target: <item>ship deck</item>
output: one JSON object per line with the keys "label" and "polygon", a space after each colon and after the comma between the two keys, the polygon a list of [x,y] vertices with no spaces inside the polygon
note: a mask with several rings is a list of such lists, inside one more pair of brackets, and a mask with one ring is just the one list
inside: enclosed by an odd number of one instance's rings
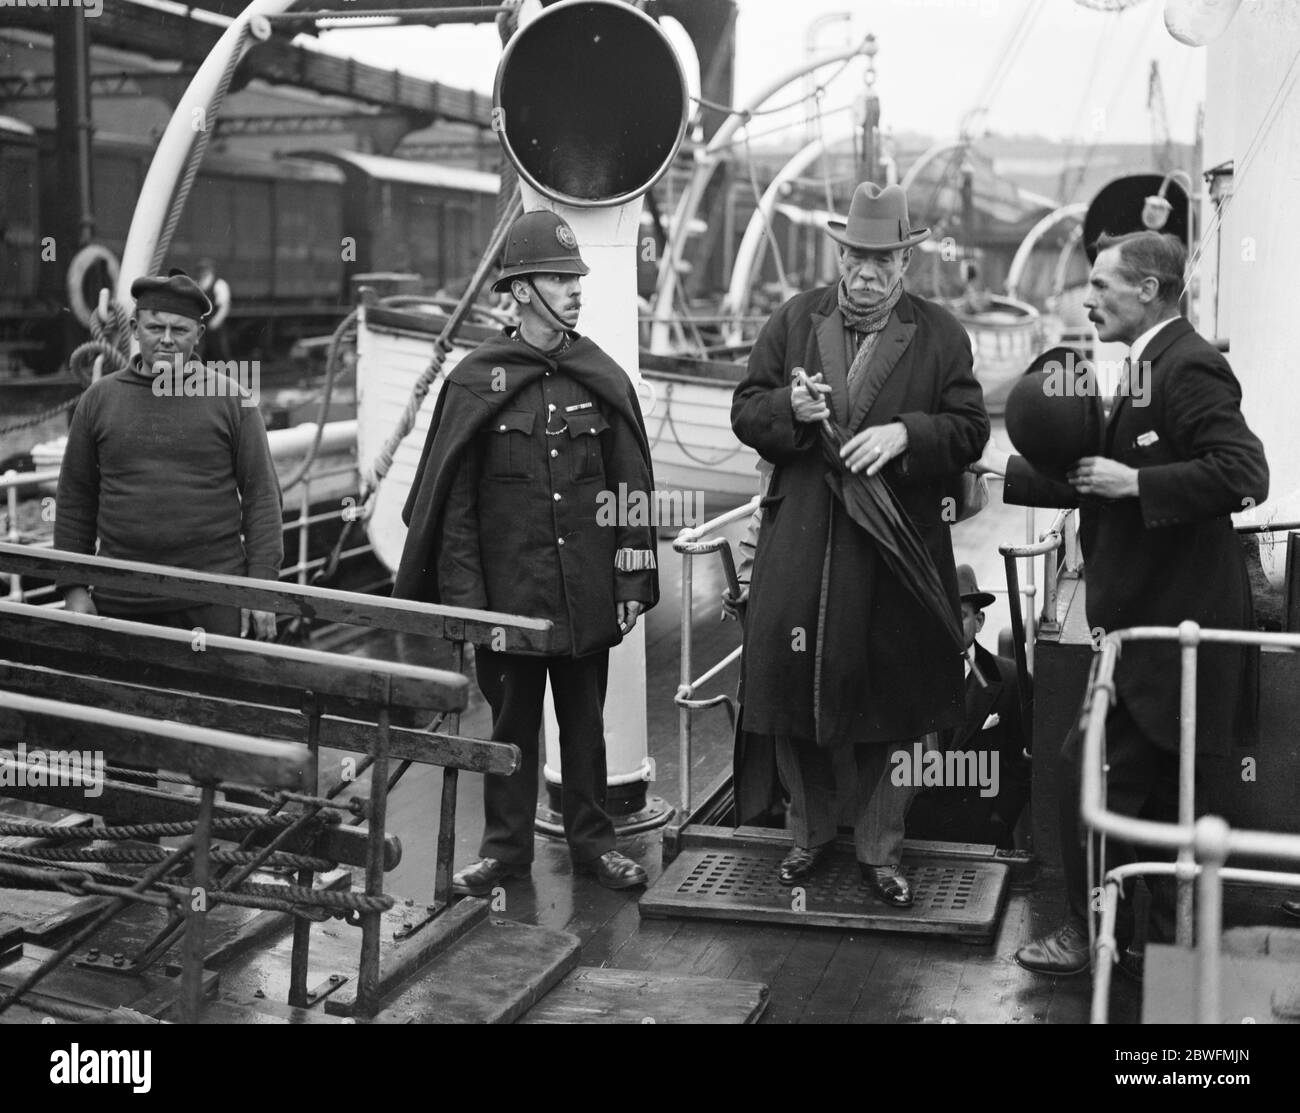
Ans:
{"label": "ship deck", "polygon": [[[1060,880],[1048,863],[1039,863],[1014,882],[994,941],[991,946],[929,936],[681,919],[641,919],[635,892],[611,892],[572,871],[565,843],[539,835],[531,879],[510,882],[499,917],[574,933],[582,942],[581,966],[764,982],[771,988],[762,1023],[1085,1023],[1089,1017],[1090,978],[1046,978],[1021,969],[1012,958],[1018,946],[1057,924],[1064,904]],[[661,602],[648,616],[646,639],[650,754],[657,767],[652,793],[676,804],[680,768],[676,710],[671,697],[678,683],[681,562],[666,538],[660,542]],[[439,772],[416,766],[390,800],[388,827],[403,840],[404,858],[385,886],[393,894],[421,898],[417,888],[431,878],[438,821]],[[954,529],[958,558],[974,564],[981,585],[1006,588],[996,545],[1023,539],[1025,511],[1001,506],[996,484],[993,502],[983,515]],[[696,675],[739,643],[736,625],[720,621],[718,600],[724,585],[720,561],[697,559],[695,569]],[[726,772],[731,759],[730,728],[722,708],[697,715],[692,780],[696,795]],[[351,652],[429,664],[446,663],[446,648],[433,641],[369,633],[347,643]],[[458,803],[457,864],[476,859],[481,817],[480,776],[462,773]],[[648,868],[652,882],[661,872],[661,829],[621,839],[620,848]],[[1111,1020],[1131,1023],[1139,1019],[1140,989],[1119,977],[1112,987]],[[474,701],[462,718],[462,733],[485,737],[491,729],[488,708],[475,689]],[[1005,593],[990,607],[983,642],[996,649],[997,631],[1009,623]],[[733,665],[706,694],[735,690],[739,669]],[[1051,516],[1039,511],[1036,529],[1045,529]],[[733,543],[744,530],[737,526],[730,533]]]}

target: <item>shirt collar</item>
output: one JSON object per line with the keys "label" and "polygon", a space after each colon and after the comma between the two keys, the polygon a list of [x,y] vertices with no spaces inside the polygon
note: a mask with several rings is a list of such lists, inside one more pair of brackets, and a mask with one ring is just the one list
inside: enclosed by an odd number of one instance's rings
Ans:
{"label": "shirt collar", "polygon": [[1129,350],[1128,357],[1134,365],[1138,364],[1142,353],[1160,330],[1177,318],[1176,316],[1161,321],[1145,332],[1134,341]]}

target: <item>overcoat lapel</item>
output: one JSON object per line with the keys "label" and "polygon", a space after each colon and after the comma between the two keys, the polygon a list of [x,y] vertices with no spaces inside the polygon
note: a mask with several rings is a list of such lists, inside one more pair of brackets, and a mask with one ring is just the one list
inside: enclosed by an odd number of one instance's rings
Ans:
{"label": "overcoat lapel", "polygon": [[846,333],[843,319],[838,307],[832,307],[826,315],[814,313],[811,317],[816,337],[821,366],[825,380],[831,387],[831,408],[834,421],[843,426],[848,418],[847,359]]}

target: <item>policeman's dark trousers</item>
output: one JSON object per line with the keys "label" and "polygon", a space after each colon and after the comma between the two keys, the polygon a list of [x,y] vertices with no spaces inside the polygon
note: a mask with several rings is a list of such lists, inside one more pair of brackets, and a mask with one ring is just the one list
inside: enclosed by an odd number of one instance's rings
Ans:
{"label": "policeman's dark trousers", "polygon": [[[1176,822],[1178,813],[1178,754],[1154,746],[1121,702],[1108,715],[1106,727],[1106,751],[1108,770],[1105,776],[1107,809],[1118,814],[1161,822]],[[1087,872],[1086,829],[1080,821],[1082,732],[1077,721],[1063,743],[1061,755],[1061,790],[1059,798],[1059,832],[1070,920],[1085,932],[1092,885],[1100,885],[1100,878],[1090,879]],[[1159,943],[1174,941],[1176,886],[1171,878],[1147,878],[1151,898],[1148,916],[1148,941]],[[1175,855],[1153,847],[1133,846],[1110,837],[1106,838],[1105,869],[1136,861],[1168,861]],[[1134,928],[1133,905],[1133,882],[1129,882],[1119,903],[1115,935],[1121,952],[1132,941]]]}
{"label": "policeman's dark trousers", "polygon": [[549,674],[559,728],[562,774],[561,808],[565,833],[574,861],[589,862],[616,847],[614,827],[604,808],[607,776],[603,716],[608,670],[608,650],[579,658],[512,655],[476,646],[476,665],[479,684],[493,712],[492,740],[511,743],[521,750],[520,768],[511,776],[484,775],[485,827],[479,854],[513,864],[529,864],[534,858],[533,824],[537,805],[539,750],[546,680]]}
{"label": "policeman's dark trousers", "polygon": [[889,743],[845,747],[853,753],[833,757],[836,752],[816,745],[815,741],[787,736],[776,736],[777,769],[790,798],[787,821],[796,846],[814,848],[834,839],[838,830],[836,768],[854,779],[852,802],[855,850],[858,861],[878,866],[900,863],[907,811],[921,786],[893,784],[891,773],[895,767],[890,758],[895,752],[910,750],[915,738]]}

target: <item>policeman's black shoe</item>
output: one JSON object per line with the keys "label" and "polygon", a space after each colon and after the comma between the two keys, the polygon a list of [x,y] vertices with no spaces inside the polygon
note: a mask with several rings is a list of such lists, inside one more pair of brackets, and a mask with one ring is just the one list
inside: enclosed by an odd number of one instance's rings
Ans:
{"label": "policeman's black shoe", "polygon": [[863,863],[859,863],[862,876],[876,894],[888,904],[898,907],[909,907],[913,902],[913,895],[909,883],[896,865],[886,865],[880,866]]}
{"label": "policeman's black shoe", "polygon": [[1024,968],[1034,972],[1057,976],[1072,976],[1087,970],[1090,964],[1089,943],[1087,933],[1072,923],[1066,923],[1051,933],[1020,948],[1014,956],[1017,963]]}
{"label": "policeman's black shoe", "polygon": [[509,879],[529,876],[532,867],[528,863],[520,864],[507,863],[491,857],[486,857],[470,866],[466,867],[454,874],[452,882],[452,890],[454,894],[481,897],[491,895],[493,889],[502,882]]}
{"label": "policeman's black shoe", "polygon": [[594,875],[599,883],[606,888],[618,890],[644,885],[648,882],[648,875],[644,868],[637,863],[616,850],[611,850],[593,860],[584,862],[574,862],[575,872]]}
{"label": "policeman's black shoe", "polygon": [[1300,919],[1300,900],[1286,900],[1281,903],[1281,910],[1286,914],[1295,918]]}
{"label": "policeman's black shoe", "polygon": [[831,845],[829,841],[817,847],[807,848],[796,846],[785,856],[780,865],[778,873],[779,881],[787,885],[792,885],[811,876]]}

